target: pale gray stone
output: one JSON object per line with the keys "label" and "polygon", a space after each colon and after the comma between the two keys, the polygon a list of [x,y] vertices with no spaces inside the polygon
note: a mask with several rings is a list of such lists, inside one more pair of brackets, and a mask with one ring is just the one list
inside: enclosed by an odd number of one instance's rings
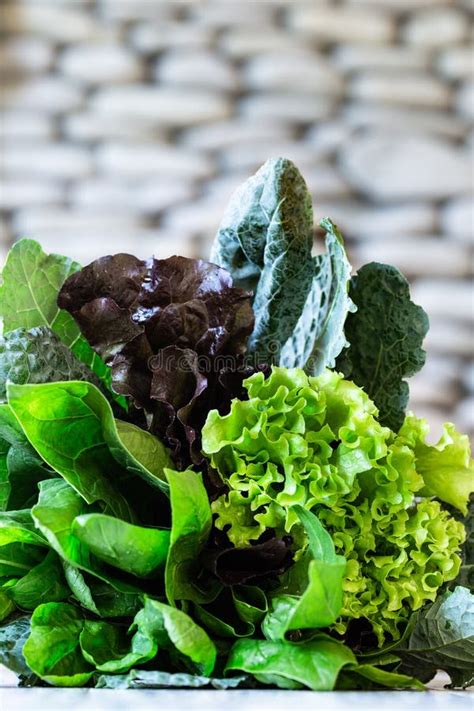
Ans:
{"label": "pale gray stone", "polygon": [[179,49],[175,51],[166,53],[156,64],[154,75],[159,82],[186,87],[204,87],[221,91],[236,91],[239,87],[239,80],[238,75],[232,64],[216,54],[209,51]]}
{"label": "pale gray stone", "polygon": [[466,81],[461,87],[457,96],[457,106],[462,115],[469,119],[474,119],[474,81]]}
{"label": "pale gray stone", "polygon": [[395,36],[396,28],[394,20],[389,14],[373,8],[327,5],[295,4],[294,9],[290,10],[289,19],[291,26],[303,35],[306,35],[331,42],[348,42],[377,43],[390,42]]}
{"label": "pale gray stone", "polygon": [[[17,234],[30,234],[42,242],[44,235],[50,235],[49,239],[60,238],[73,241],[79,235],[87,235],[88,232],[96,234],[101,233],[113,237],[115,232],[123,234],[140,228],[143,224],[138,217],[109,210],[105,212],[88,212],[72,210],[62,207],[36,207],[20,209],[15,215],[13,226]],[[92,239],[86,239],[90,248],[93,244]],[[59,251],[67,253],[66,245]],[[52,243],[42,244],[44,249]]]}
{"label": "pale gray stone", "polygon": [[342,198],[348,196],[351,191],[350,187],[341,175],[337,168],[329,164],[322,164],[318,163],[314,168],[311,167],[304,170],[304,175],[308,188],[313,196],[314,202],[323,199]]}
{"label": "pale gray stone", "polygon": [[215,169],[213,161],[209,158],[191,149],[164,144],[152,143],[114,143],[104,144],[99,147],[96,154],[96,160],[99,170],[104,173],[129,177],[146,177],[155,176],[161,179],[169,177],[192,180],[205,178],[213,175]]}
{"label": "pale gray stone", "polygon": [[405,104],[412,106],[423,106],[435,108],[446,108],[450,105],[451,95],[449,87],[439,80],[426,73],[418,72],[384,72],[376,70],[362,72],[355,76],[349,87],[349,95],[356,99],[386,103]]}
{"label": "pale gray stone", "polygon": [[33,176],[66,179],[84,177],[90,173],[92,167],[90,154],[86,148],[62,143],[30,144],[22,143],[9,144],[4,147],[2,153],[3,166],[6,173],[12,176],[24,176],[29,178]]}
{"label": "pale gray stone", "polygon": [[110,21],[117,22],[133,22],[142,19],[153,21],[166,20],[174,17],[179,6],[174,0],[159,0],[159,2],[152,2],[149,0],[98,0],[97,4],[99,16],[105,20],[104,25]]}
{"label": "pale gray stone", "polygon": [[184,49],[188,50],[209,47],[213,41],[214,33],[212,29],[194,24],[175,21],[171,22],[165,20],[158,23],[148,22],[139,23],[130,29],[129,40],[134,48],[145,54],[152,54],[171,47],[175,50]]}
{"label": "pale gray stone", "polygon": [[225,150],[230,147],[251,141],[270,140],[280,141],[291,138],[292,131],[288,124],[281,122],[275,122],[264,124],[257,120],[244,120],[237,118],[230,120],[193,127],[183,132],[182,137],[183,143],[197,149],[204,150]]}
{"label": "pale gray stone", "polygon": [[[350,4],[356,6],[379,7],[383,7],[391,10],[403,12],[407,11],[411,12],[417,9],[438,6],[447,6],[455,4],[458,0],[345,0]],[[471,0],[466,1],[471,2]]]}
{"label": "pale gray stone", "polygon": [[327,119],[332,112],[334,104],[333,100],[327,96],[278,92],[269,93],[259,92],[242,99],[240,103],[240,113],[245,117],[271,124],[275,121],[288,121],[297,124],[313,123],[314,121]]}
{"label": "pale gray stone", "polygon": [[463,46],[451,46],[443,51],[439,56],[436,64],[441,74],[449,79],[457,80],[460,79],[467,79],[472,77],[474,73],[474,52],[472,46],[467,45]]}
{"label": "pale gray stone", "polygon": [[468,23],[465,14],[461,11],[453,7],[454,8],[429,8],[423,9],[409,18],[402,32],[402,37],[407,43],[412,44],[431,47],[439,47],[453,44],[457,42],[461,42],[466,36]]}
{"label": "pale gray stone", "polygon": [[234,26],[250,26],[264,28],[272,25],[276,9],[273,3],[269,2],[252,2],[248,4],[232,0],[223,2],[219,0],[208,0],[203,3],[192,3],[190,9],[190,14],[191,20],[212,27],[221,28],[229,25]]}
{"label": "pale gray stone", "polygon": [[353,132],[349,126],[340,120],[322,121],[318,122],[304,135],[304,141],[311,145],[311,149],[315,156],[319,158],[328,158],[338,150],[343,145],[350,140]]}
{"label": "pale gray stone", "polygon": [[463,383],[465,388],[470,394],[474,395],[474,363],[472,360],[467,366],[464,372],[463,377]]}
{"label": "pale gray stone", "polygon": [[278,51],[262,54],[254,58],[247,64],[244,74],[246,85],[255,90],[297,91],[338,95],[342,92],[344,84],[341,76],[331,63],[321,55],[308,51],[299,50],[291,53]]}
{"label": "pale gray stone", "polygon": [[39,1],[25,2],[14,2],[6,3],[2,9],[2,30],[6,33],[28,33],[38,37],[44,37],[63,43],[104,39],[111,34],[110,30],[95,21],[93,15],[86,12],[75,3],[69,3],[37,2]]}
{"label": "pale gray stone", "polygon": [[461,197],[448,202],[443,209],[441,215],[441,224],[444,230],[452,239],[466,242],[472,244],[474,243],[474,201],[472,197]]}
{"label": "pale gray stone", "polygon": [[155,120],[157,124],[171,125],[175,127],[181,127],[208,121],[226,118],[231,112],[231,106],[228,100],[218,93],[202,90],[186,90],[164,87],[156,87],[144,85],[129,85],[121,87],[102,88],[90,102],[91,108],[104,113],[123,117],[124,121],[137,116],[141,117],[146,116]]}
{"label": "pale gray stone", "polygon": [[0,209],[9,210],[20,208],[26,205],[30,206],[54,204],[59,204],[64,197],[64,187],[59,183],[26,178],[19,180],[3,176],[1,181],[0,198]]}
{"label": "pale gray stone", "polygon": [[268,52],[290,52],[301,49],[310,44],[308,41],[284,30],[273,27],[266,27],[264,33],[258,27],[249,27],[243,28],[230,26],[219,39],[219,46],[225,54],[237,60],[243,60],[253,56]]}
{"label": "pale gray stone", "polygon": [[418,276],[434,276],[457,277],[469,276],[471,269],[471,255],[468,247],[459,243],[453,243],[440,237],[420,237],[416,239],[399,239],[395,235],[394,238],[381,241],[373,240],[366,242],[360,242],[352,249],[359,263],[363,264],[371,261],[386,262],[395,266],[403,273],[409,277]]}
{"label": "pale gray stone", "polygon": [[285,157],[291,160],[304,172],[305,168],[314,166],[316,161],[311,150],[311,146],[307,145],[303,142],[293,141],[281,142],[273,140],[260,140],[256,141],[250,141],[243,143],[237,144],[228,148],[222,158],[222,164],[228,171],[246,170],[249,174],[257,169],[270,157]]}
{"label": "pale gray stone", "polygon": [[455,410],[455,416],[454,414],[455,421],[461,431],[468,431],[472,433],[474,430],[474,397],[470,397],[462,401]]}
{"label": "pale gray stone", "polygon": [[9,110],[22,110],[34,112],[39,111],[54,114],[75,110],[80,106],[83,100],[83,92],[75,83],[60,78],[49,76],[43,76],[26,80],[21,82],[5,83],[0,94],[0,108],[5,108]]}
{"label": "pale gray stone", "polygon": [[118,139],[132,139],[140,141],[154,139],[152,140],[164,141],[164,133],[161,127],[158,127],[155,120],[142,116],[135,116],[125,120],[119,115],[104,114],[98,111],[85,111],[77,113],[73,113],[66,116],[62,124],[62,129],[67,137],[75,141],[104,141]]}
{"label": "pale gray stone", "polygon": [[48,41],[33,37],[21,37],[13,36],[3,42],[0,46],[0,75],[4,76],[9,75],[20,75],[24,73],[38,74],[49,70],[52,64],[54,56],[54,50],[52,45]]}
{"label": "pale gray stone", "polygon": [[344,172],[350,183],[375,199],[391,200],[424,198],[433,199],[440,199],[469,191],[471,182],[471,166],[469,158],[461,149],[442,141],[421,137],[398,137],[385,132],[353,140],[342,152],[342,164]]}
{"label": "pale gray stone", "polygon": [[422,305],[429,314],[438,317],[452,320],[454,330],[459,326],[456,320],[460,319],[468,321],[474,320],[474,298],[472,286],[469,280],[451,279],[433,279],[427,278],[418,280],[412,285],[412,293],[414,300]]}
{"label": "pale gray stone", "polygon": [[431,63],[430,53],[422,48],[399,45],[369,45],[344,43],[336,47],[332,56],[334,63],[343,69],[349,71],[355,71],[367,69],[386,70],[423,70],[428,69]]}
{"label": "pale gray stone", "polygon": [[454,138],[463,138],[467,130],[467,122],[451,113],[423,109],[414,109],[407,107],[387,106],[353,102],[343,112],[344,119],[355,128],[363,128],[369,130],[376,128],[389,130],[393,133],[406,133],[412,135],[419,132],[424,137],[431,133]]}
{"label": "pale gray stone", "polygon": [[59,68],[65,74],[75,79],[93,84],[126,82],[140,80],[143,74],[143,68],[140,62],[133,53],[118,44],[90,43],[71,45],[61,56],[59,62]]}
{"label": "pale gray stone", "polygon": [[429,312],[430,318],[430,329],[426,337],[424,344],[427,350],[439,353],[467,358],[472,356],[472,351],[473,341],[471,324],[467,324],[462,322],[456,322],[453,318],[454,312],[449,315],[446,319],[433,318]]}
{"label": "pale gray stone", "polygon": [[182,230],[195,236],[206,235],[212,240],[222,219],[223,211],[225,207],[220,201],[216,201],[214,197],[210,196],[178,206],[171,210],[167,211],[161,223],[162,227],[171,233],[175,232],[178,233]]}
{"label": "pale gray stone", "polygon": [[426,364],[422,371],[409,380],[411,406],[417,414],[420,403],[427,403],[436,406],[449,408],[456,399],[457,390],[452,380],[442,378],[439,372],[428,373]]}
{"label": "pale gray stone", "polygon": [[191,184],[181,179],[175,179],[125,180],[121,181],[111,178],[94,178],[89,180],[82,180],[69,191],[68,200],[77,210],[92,211],[102,211],[107,210],[122,211],[126,213],[130,211],[137,214],[153,215],[194,197],[194,189]]}
{"label": "pale gray stone", "polygon": [[[345,203],[317,203],[318,215],[334,217],[340,227],[348,236],[362,240],[372,240],[381,242],[380,250],[383,250],[386,242],[407,242],[420,240],[420,234],[433,232],[437,225],[437,217],[435,209],[431,205],[420,203],[398,203],[394,205],[382,206],[365,206],[349,201]],[[372,247],[368,243],[365,248],[370,251]]]}
{"label": "pale gray stone", "polygon": [[2,111],[0,123],[0,137],[5,140],[28,140],[47,139],[52,137],[54,130],[52,117],[44,114],[33,113],[29,111],[19,111],[6,109]]}

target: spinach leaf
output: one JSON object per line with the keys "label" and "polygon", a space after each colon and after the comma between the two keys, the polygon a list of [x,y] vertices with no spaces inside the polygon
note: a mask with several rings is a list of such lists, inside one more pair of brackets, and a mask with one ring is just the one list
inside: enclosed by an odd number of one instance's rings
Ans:
{"label": "spinach leaf", "polygon": [[265,592],[260,588],[256,586],[239,585],[232,587],[232,596],[236,611],[241,620],[256,625],[261,622],[268,610],[268,604]]}
{"label": "spinach leaf", "polygon": [[315,514],[296,504],[294,508],[308,535],[309,547],[312,558],[308,563],[306,573],[306,587],[301,591],[302,581],[298,578],[296,587],[285,586],[284,594],[277,594],[272,598],[270,611],[263,621],[262,630],[267,638],[273,640],[283,640],[288,631],[302,629],[316,629],[329,626],[336,620],[342,607],[343,591],[342,585],[346,567],[346,560],[337,554],[331,537],[321,524]]}
{"label": "spinach leaf", "polygon": [[343,329],[347,314],[355,308],[348,294],[351,268],[347,258],[341,233],[329,218],[325,218],[319,223],[326,231],[326,253],[313,258],[313,276],[311,285],[304,307],[292,334],[282,349],[279,364],[289,368],[296,367],[303,368],[309,375],[318,375],[325,367],[334,368],[335,359],[347,344]]}
{"label": "spinach leaf", "polygon": [[408,639],[396,652],[403,660],[402,670],[428,680],[433,677],[438,669],[444,670],[450,675],[453,685],[463,687],[468,686],[474,682],[474,595],[465,588],[457,586],[453,592],[448,592],[438,598],[427,610],[423,610],[416,614],[414,627]]}
{"label": "spinach leaf", "polygon": [[222,220],[211,254],[211,260],[231,272],[235,286],[254,290],[255,327],[249,341],[249,352],[255,353],[261,363],[278,363],[281,349],[293,332],[304,306],[310,287],[314,269],[311,253],[313,238],[313,219],[311,198],[303,178],[294,164],[283,157],[267,161],[258,172],[243,184],[234,194]]}
{"label": "spinach leaf", "polygon": [[84,625],[84,620],[81,612],[75,607],[69,604],[60,602],[51,602],[37,607],[31,618],[31,628],[30,635],[24,644],[23,651],[25,660],[30,669],[46,682],[55,686],[82,686],[87,683],[93,674],[93,670],[82,655],[79,644],[80,634]]}
{"label": "spinach leaf", "polygon": [[12,410],[7,404],[0,404],[0,511],[21,509],[27,508],[33,504],[37,497],[38,490],[37,486],[39,481],[49,478],[52,474],[44,462],[29,443]]}
{"label": "spinach leaf", "polygon": [[421,346],[429,326],[428,317],[422,308],[411,301],[408,282],[396,268],[385,264],[371,263],[362,267],[351,280],[350,295],[358,310],[347,316],[345,333],[350,345],[339,358],[335,367],[364,389],[379,409],[379,421],[395,431],[399,430],[403,422],[410,389],[404,378],[411,376],[421,369],[425,361],[425,353]]}
{"label": "spinach leaf", "polygon": [[205,631],[190,618],[187,614],[180,610],[145,596],[144,608],[138,612],[131,629],[136,629],[157,642],[158,646],[167,649],[175,656],[178,664],[183,664],[189,671],[207,676],[213,672],[216,659],[216,647]]}
{"label": "spinach leaf", "polygon": [[6,383],[25,384],[29,383],[33,384],[73,380],[86,380],[100,386],[100,381],[60,340],[48,327],[38,327],[30,329],[16,329],[6,334],[0,338],[0,400],[6,401]]}
{"label": "spinach leaf", "polygon": [[[411,676],[394,672],[369,664],[359,664],[353,667],[348,667],[342,671],[337,687],[339,689],[352,689],[356,688],[367,689],[369,684],[369,688],[415,689],[420,690],[425,690],[424,684]],[[359,680],[355,679],[359,676]]]}
{"label": "spinach leaf", "polygon": [[301,645],[287,642],[252,639],[238,640],[231,649],[225,671],[237,670],[253,674],[257,680],[287,688],[297,688],[294,683],[319,691],[334,689],[339,673],[344,666],[355,663],[355,657],[349,648],[337,642],[325,638],[313,640]]}
{"label": "spinach leaf", "polygon": [[96,557],[126,572],[139,577],[146,577],[156,573],[165,566],[170,538],[170,531],[133,525],[107,515],[91,513],[76,517],[72,526],[73,533]]}
{"label": "spinach leaf", "polygon": [[200,474],[189,469],[181,472],[165,469],[170,489],[170,496],[172,515],[171,537],[165,573],[166,596],[170,604],[176,604],[176,600],[191,600],[197,603],[207,602],[215,596],[217,592],[199,588],[199,575],[200,569],[198,557],[208,538],[211,529],[212,515],[208,496]]}
{"label": "spinach leaf", "polygon": [[80,636],[80,644],[84,658],[98,670],[103,672],[122,673],[128,671],[133,665],[143,663],[153,658],[158,650],[158,646],[153,639],[137,630],[131,639],[127,635],[126,628],[106,622],[86,620]]}
{"label": "spinach leaf", "polygon": [[237,676],[226,678],[216,678],[201,676],[195,674],[179,673],[171,673],[160,671],[133,669],[126,675],[102,675],[97,678],[96,688],[118,689],[153,688],[195,688],[210,687],[216,689],[230,689],[239,687],[248,678],[245,676]]}
{"label": "spinach leaf", "polygon": [[44,558],[47,542],[35,528],[29,510],[22,511],[4,512],[0,514],[0,577],[21,577],[25,575]]}
{"label": "spinach leaf", "polygon": [[[92,513],[91,509],[70,485],[61,479],[55,479],[40,483],[40,493],[38,503],[32,508],[32,515],[36,525],[46,538],[50,545],[64,561],[74,568],[90,573],[106,583],[110,583],[119,592],[132,595],[138,592],[136,588],[113,577],[105,572],[102,564],[74,534],[72,528],[75,518],[83,514]],[[66,580],[73,579],[73,592],[77,592],[78,586],[83,591],[79,601],[84,602],[84,598],[88,594],[84,586],[84,581],[73,577],[69,568],[69,577],[66,571]],[[96,614],[98,609],[92,609]]]}
{"label": "spinach leaf", "polygon": [[23,239],[14,244],[8,254],[2,273],[3,282],[0,288],[0,316],[3,317],[4,334],[19,328],[29,329],[40,326],[48,326],[72,352],[100,378],[110,383],[110,370],[82,336],[79,329],[71,315],[57,306],[58,293],[66,279],[73,273],[80,269],[80,265],[65,257],[54,254],[46,255],[36,241]]}
{"label": "spinach leaf", "polygon": [[30,616],[22,615],[0,626],[0,663],[4,665],[13,672],[23,675],[30,675],[31,671],[27,665],[23,653],[23,646],[30,633]]}
{"label": "spinach leaf", "polygon": [[[134,515],[120,489],[131,475],[138,475],[161,490],[167,490],[167,485],[158,475],[162,465],[169,460],[166,451],[156,438],[146,432],[132,436],[138,428],[131,426],[120,429],[127,432],[127,444],[135,446],[137,451],[130,451],[122,442],[109,404],[102,394],[90,383],[73,381],[38,385],[8,385],[9,404],[19,421],[29,440],[44,460],[79,492],[88,503],[101,502],[118,517],[127,520],[132,520]],[[147,461],[154,453],[156,457],[153,471],[148,470],[140,461],[144,456]]]}
{"label": "spinach leaf", "polygon": [[49,550],[43,560],[35,566],[13,584],[9,585],[6,591],[9,598],[19,607],[26,610],[34,610],[39,604],[64,600],[70,595],[70,591],[66,583],[62,567],[59,559],[55,552]]}
{"label": "spinach leaf", "polygon": [[6,591],[5,591],[0,588],[0,621],[6,620],[15,609],[15,605],[9,596]]}
{"label": "spinach leaf", "polygon": [[247,637],[254,634],[255,630],[255,624],[250,620],[243,619],[237,610],[231,590],[228,588],[224,588],[214,601],[207,605],[193,605],[194,617],[208,630],[214,635],[218,637],[235,639],[241,637]]}

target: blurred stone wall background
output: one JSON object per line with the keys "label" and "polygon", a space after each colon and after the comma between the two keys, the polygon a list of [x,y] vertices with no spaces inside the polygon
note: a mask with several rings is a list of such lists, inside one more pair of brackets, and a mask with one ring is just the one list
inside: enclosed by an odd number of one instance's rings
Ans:
{"label": "blurred stone wall background", "polygon": [[399,265],[412,282],[414,298],[426,308],[433,324],[427,341],[428,361],[424,371],[412,381],[412,405],[438,428],[445,417],[471,432],[474,428],[474,371],[468,360],[472,350],[473,291],[471,286],[473,213],[472,190],[472,120],[474,112],[472,0],[301,0],[170,2],[158,0],[19,0],[1,3],[1,126],[0,239],[2,258],[12,241],[24,235],[40,240],[46,250],[63,252],[85,262],[101,254],[122,251],[163,257],[175,253],[205,257],[231,191],[270,156],[283,155],[293,159],[304,173],[314,197],[316,218],[329,214],[344,230],[354,266],[372,259]]}

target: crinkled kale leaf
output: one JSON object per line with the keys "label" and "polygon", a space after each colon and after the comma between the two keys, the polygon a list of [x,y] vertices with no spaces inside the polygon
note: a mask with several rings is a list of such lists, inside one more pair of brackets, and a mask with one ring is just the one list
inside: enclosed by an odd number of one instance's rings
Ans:
{"label": "crinkled kale leaf", "polygon": [[345,334],[350,344],[337,361],[336,368],[366,391],[379,409],[381,423],[397,432],[403,422],[409,395],[408,385],[404,379],[413,375],[421,369],[425,361],[425,352],[421,346],[429,327],[428,317],[422,308],[411,301],[408,282],[396,268],[385,264],[371,263],[362,267],[351,280],[350,295],[358,310],[348,315],[345,327]]}

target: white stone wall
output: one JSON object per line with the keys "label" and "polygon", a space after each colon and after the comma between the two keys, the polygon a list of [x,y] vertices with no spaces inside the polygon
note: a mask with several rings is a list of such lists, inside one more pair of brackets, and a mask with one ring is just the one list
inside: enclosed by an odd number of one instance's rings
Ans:
{"label": "white stone wall", "polygon": [[328,213],[344,230],[354,265],[373,259],[398,265],[412,281],[414,297],[428,310],[433,324],[427,342],[429,357],[425,371],[412,382],[413,407],[429,416],[436,429],[446,416],[465,429],[474,431],[473,367],[467,364],[472,350],[473,291],[471,287],[473,210],[471,157],[474,104],[472,36],[472,0],[219,0],[176,2],[152,0],[9,0],[1,3],[1,132],[0,241],[2,254],[17,237],[27,235],[40,240],[46,249],[70,254],[84,262],[106,252],[129,251],[138,254],[205,256],[231,190],[271,155],[287,155],[301,167],[314,196],[317,218]]}

